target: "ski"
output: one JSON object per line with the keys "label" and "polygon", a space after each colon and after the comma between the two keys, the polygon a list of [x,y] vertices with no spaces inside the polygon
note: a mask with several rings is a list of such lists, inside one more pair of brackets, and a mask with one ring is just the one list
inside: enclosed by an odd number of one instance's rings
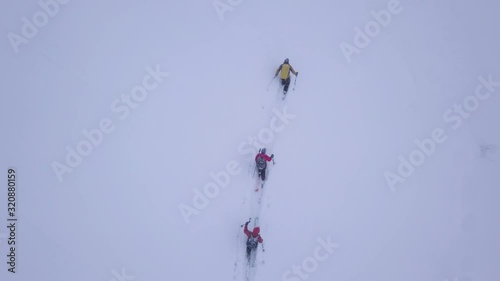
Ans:
{"label": "ski", "polygon": [[263,197],[264,189],[263,191],[264,186],[264,182],[263,181],[260,187],[262,190],[262,191],[259,196],[258,200],[258,204],[262,204],[261,203]]}
{"label": "ski", "polygon": [[265,182],[266,181],[260,181],[259,183],[258,181],[256,187],[255,192],[257,192],[262,189],[263,189]]}
{"label": "ski", "polygon": [[[255,250],[257,249],[251,250],[249,254],[246,254],[246,280],[249,281],[253,281],[255,277],[255,270],[256,260],[257,250]],[[254,221],[254,227],[256,227],[257,226],[259,221],[259,217],[256,217]]]}

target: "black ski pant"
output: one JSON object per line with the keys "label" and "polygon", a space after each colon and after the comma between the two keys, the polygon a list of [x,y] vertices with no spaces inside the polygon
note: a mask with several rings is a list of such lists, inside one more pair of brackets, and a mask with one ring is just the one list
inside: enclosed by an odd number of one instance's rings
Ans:
{"label": "black ski pant", "polygon": [[248,260],[250,260],[252,252],[252,251],[257,249],[257,247],[252,247],[251,245],[247,245],[246,250],[246,252]]}
{"label": "black ski pant", "polygon": [[246,253],[249,260],[250,258],[250,256],[253,249],[251,247],[247,246],[246,251]]}
{"label": "black ski pant", "polygon": [[265,167],[264,169],[258,169],[259,176],[263,182],[264,180],[265,182],[266,171]]}
{"label": "black ski pant", "polygon": [[285,79],[281,79],[281,85],[284,86],[284,92],[287,92],[290,84],[290,77],[289,77]]}

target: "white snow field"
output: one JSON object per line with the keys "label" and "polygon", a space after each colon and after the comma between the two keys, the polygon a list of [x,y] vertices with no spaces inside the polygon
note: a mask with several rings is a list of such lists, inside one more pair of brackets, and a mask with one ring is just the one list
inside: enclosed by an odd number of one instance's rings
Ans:
{"label": "white snow field", "polygon": [[[246,280],[243,222],[258,217],[265,248],[258,247],[256,266],[251,270],[250,281],[319,281],[497,281],[500,277],[500,158],[498,148],[500,144],[500,40],[498,36],[498,1],[429,0],[273,1],[220,0],[166,1],[119,1],[33,0],[0,2],[2,107],[0,114],[1,143],[0,234],[0,281],[63,281]],[[255,192],[253,156],[263,146],[276,156],[263,190]],[[289,94],[283,102],[274,72],[286,57],[299,73],[297,80],[292,76]]]}

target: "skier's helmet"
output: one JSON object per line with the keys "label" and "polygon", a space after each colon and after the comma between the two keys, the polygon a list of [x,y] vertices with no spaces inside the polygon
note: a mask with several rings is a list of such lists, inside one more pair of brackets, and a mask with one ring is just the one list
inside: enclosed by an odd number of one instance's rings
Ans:
{"label": "skier's helmet", "polygon": [[288,64],[289,63],[289,59],[287,57],[284,61],[285,64]]}
{"label": "skier's helmet", "polygon": [[262,148],[261,151],[261,153],[265,154],[266,152],[266,148]]}
{"label": "skier's helmet", "polygon": [[257,236],[260,232],[260,227],[255,227],[253,230],[253,235]]}

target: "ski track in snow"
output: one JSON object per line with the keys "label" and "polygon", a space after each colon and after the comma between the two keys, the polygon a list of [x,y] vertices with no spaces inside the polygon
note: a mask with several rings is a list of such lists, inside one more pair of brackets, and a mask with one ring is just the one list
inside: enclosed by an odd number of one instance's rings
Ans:
{"label": "ski track in snow", "polygon": [[[243,206],[248,205],[249,218],[253,221],[253,227],[260,226],[261,230],[261,233],[265,232],[263,221],[261,217],[263,207],[266,201],[265,190],[270,187],[268,182],[271,177],[271,172],[274,166],[273,161],[269,162],[266,171],[266,180],[264,183],[263,188],[261,188],[261,181],[256,170],[255,163],[250,161],[248,168],[249,181],[243,201]],[[246,260],[246,240],[242,229],[238,235],[237,256],[234,266],[233,281],[237,281],[241,280],[252,281],[254,280],[257,272],[258,265],[265,264],[264,253],[262,250],[263,245],[261,243],[255,253],[255,267],[250,267]],[[268,124],[274,116],[273,109],[282,111],[285,107],[285,100],[282,99],[281,85],[278,85],[277,92],[270,108],[267,112],[268,116],[264,125]],[[275,141],[276,135],[271,142],[265,145],[268,154],[274,154]],[[289,90],[288,95],[294,91]],[[257,187],[259,191],[255,191]]]}
{"label": "ski track in snow", "polygon": [[[343,246],[309,274],[308,281],[350,280],[355,281],[487,281],[499,279],[500,226],[499,154],[491,148],[500,145],[500,132],[494,124],[500,119],[500,64],[500,39],[496,35],[500,1],[401,1],[402,13],[390,15],[382,11],[399,1],[246,1],[225,11],[222,22],[210,2],[232,4],[239,1],[145,1],[42,1],[4,1],[4,35],[3,70],[2,152],[3,166],[19,168],[19,246],[16,252],[19,271],[14,276],[3,267],[0,280],[75,281],[109,281],[125,266],[127,274],[120,281],[178,279],[245,280],[248,272],[253,281],[281,280],[284,273],[313,255],[317,238],[329,237]],[[284,109],[298,118],[265,145],[276,157],[276,165],[270,164],[264,189],[255,193],[257,180],[252,159],[238,150],[238,143],[251,148],[247,136],[256,137],[257,129],[269,128],[269,121]],[[245,256],[245,236],[240,225],[250,217],[259,220],[266,252],[257,251],[256,267],[247,272]],[[302,78],[293,77],[284,101],[279,78],[272,79],[277,66],[288,56]],[[425,152],[414,141],[432,139],[433,128],[442,128],[448,139]],[[224,188],[212,175],[221,175],[231,160],[241,169]],[[384,175],[387,171],[403,177],[391,192]],[[423,163],[411,167],[401,162],[421,153]],[[59,181],[54,163],[64,164],[63,182]],[[491,75],[492,82],[479,89],[478,78]],[[179,206],[193,207],[188,223]],[[0,252],[6,256],[7,241],[0,234]],[[149,76],[148,68],[156,69],[157,79]],[[210,189],[215,193],[209,199],[201,195]],[[290,275],[289,280],[305,280],[298,275]],[[9,47],[18,44],[19,54]]]}

